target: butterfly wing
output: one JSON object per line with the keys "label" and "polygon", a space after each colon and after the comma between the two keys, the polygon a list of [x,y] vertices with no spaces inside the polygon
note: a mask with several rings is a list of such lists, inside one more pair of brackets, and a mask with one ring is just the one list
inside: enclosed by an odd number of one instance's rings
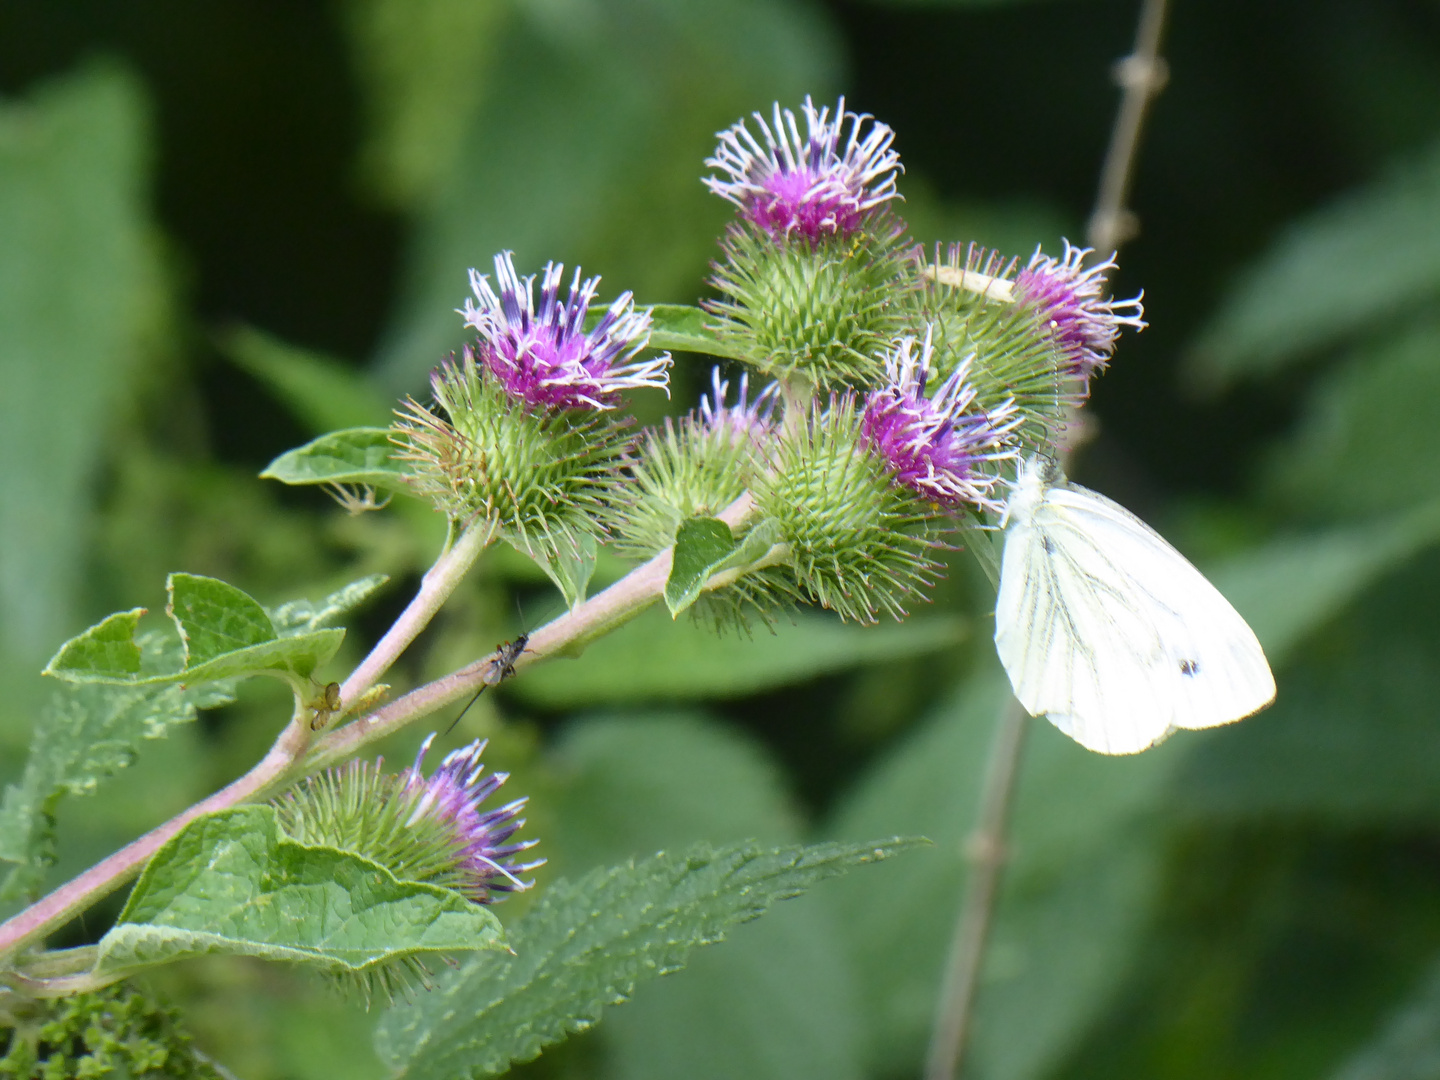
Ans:
{"label": "butterfly wing", "polygon": [[1137,753],[1175,729],[1211,727],[1247,717],[1274,699],[1275,683],[1258,641],[1244,620],[1199,571],[1146,524],[1106,497],[1074,485],[1050,487],[1023,520],[1013,521],[1007,532],[996,617],[996,646],[1020,702],[1034,715],[1043,714],[1084,746],[1105,753]]}

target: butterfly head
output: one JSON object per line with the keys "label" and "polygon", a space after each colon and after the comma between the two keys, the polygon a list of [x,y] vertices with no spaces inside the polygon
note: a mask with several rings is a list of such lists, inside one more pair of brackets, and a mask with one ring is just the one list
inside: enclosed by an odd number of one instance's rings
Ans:
{"label": "butterfly head", "polygon": [[1017,521],[1024,522],[1028,521],[1048,489],[1064,482],[1064,475],[1056,461],[1044,455],[1036,454],[1025,459],[1020,466],[999,525],[1004,528]]}

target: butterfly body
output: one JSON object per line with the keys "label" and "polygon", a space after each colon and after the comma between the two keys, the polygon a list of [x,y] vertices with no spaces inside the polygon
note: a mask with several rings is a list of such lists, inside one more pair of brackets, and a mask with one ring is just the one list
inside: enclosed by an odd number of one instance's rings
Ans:
{"label": "butterfly body", "polygon": [[1141,751],[1175,730],[1214,727],[1253,714],[1273,701],[1276,686],[1260,645],[1247,623],[1203,575],[1149,526],[1107,497],[1066,481],[1053,464],[1035,457],[1024,464],[1004,512],[1005,540],[996,613],[996,647],[1018,699],[1032,715],[1044,715],[1088,749],[1115,754]]}

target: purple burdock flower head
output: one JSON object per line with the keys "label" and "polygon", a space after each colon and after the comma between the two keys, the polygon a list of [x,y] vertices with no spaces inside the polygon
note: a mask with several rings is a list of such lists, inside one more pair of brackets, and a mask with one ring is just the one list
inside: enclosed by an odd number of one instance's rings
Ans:
{"label": "purple burdock flower head", "polygon": [[1066,241],[1062,259],[1044,256],[1039,248],[1013,281],[1013,293],[1017,301],[1036,307],[1068,363],[1070,372],[1087,383],[1093,373],[1104,368],[1113,352],[1122,324],[1143,330],[1143,292],[1130,300],[1117,301],[1105,295],[1105,276],[1117,266],[1113,257],[1086,270],[1082,262],[1092,249],[1078,249]]}
{"label": "purple burdock flower head", "polygon": [[860,431],[873,450],[883,457],[898,480],[924,497],[953,510],[967,504],[998,512],[1001,503],[992,493],[1000,478],[990,463],[1015,457],[1010,437],[1023,418],[1011,401],[987,412],[975,406],[976,391],[968,382],[971,357],[962,362],[929,398],[925,394],[932,351],[930,331],[917,354],[914,337],[901,338],[886,358],[887,383],[867,396]]}
{"label": "purple burdock flower head", "polygon": [[538,312],[533,301],[534,275],[520,278],[508,250],[494,257],[498,296],[486,276],[470,269],[470,281],[476,300],[467,299],[460,313],[479,336],[471,353],[498,379],[510,394],[541,410],[612,409],[621,390],[645,387],[668,389],[669,353],[638,361],[632,359],[648,342],[651,318],[647,311],[635,311],[631,292],[623,292],[588,333],[582,328],[601,279],[595,277],[582,281],[577,267],[565,299],[560,297],[564,264],[546,263]]}
{"label": "purple burdock flower head", "polygon": [[761,133],[758,139],[743,120],[719,135],[717,153],[704,163],[728,175],[703,178],[708,189],[738,206],[743,217],[773,237],[799,236],[812,242],[831,236],[847,237],[857,230],[872,209],[896,197],[896,173],[904,171],[892,146],[893,130],[863,114],[848,113],[840,97],[832,121],[828,107],[817,110],[807,95],[803,108],[808,133],[802,138],[793,111],[774,106],[772,127],[759,112],[753,114]]}
{"label": "purple burdock flower head", "polygon": [[516,859],[537,844],[535,839],[511,843],[512,836],[526,823],[519,815],[528,799],[522,797],[498,808],[481,813],[480,804],[503,785],[509,774],[493,773],[484,777],[481,758],[487,742],[479,740],[446,755],[437,769],[426,779],[420,768],[435,736],[434,732],[423,742],[412,768],[404,776],[403,795],[417,800],[404,825],[411,829],[424,818],[445,824],[453,832],[461,880],[457,889],[476,902],[489,903],[511,892],[527,890],[534,884],[519,877],[544,864],[544,859],[522,862]]}
{"label": "purple burdock flower head", "polygon": [[702,396],[698,407],[700,423],[706,430],[714,432],[722,430],[747,437],[757,444],[762,444],[773,432],[772,416],[778,399],[779,381],[773,381],[750,401],[748,394],[748,372],[741,372],[738,387],[738,400],[733,406],[725,404],[730,381],[721,379],[719,365],[712,368],[711,392]]}

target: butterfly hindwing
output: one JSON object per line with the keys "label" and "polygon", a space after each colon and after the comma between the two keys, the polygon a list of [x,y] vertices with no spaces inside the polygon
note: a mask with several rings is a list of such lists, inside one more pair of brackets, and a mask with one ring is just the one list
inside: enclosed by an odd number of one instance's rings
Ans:
{"label": "butterfly hindwing", "polygon": [[997,611],[996,645],[1020,701],[1035,715],[1043,714],[1087,748],[1109,753],[1132,753],[1145,748],[1177,728],[1203,728],[1237,720],[1262,708],[1274,697],[1273,679],[1254,633],[1221,594],[1183,556],[1135,516],[1107,498],[1075,485],[1044,487],[1042,496],[1025,503],[1007,531]]}

